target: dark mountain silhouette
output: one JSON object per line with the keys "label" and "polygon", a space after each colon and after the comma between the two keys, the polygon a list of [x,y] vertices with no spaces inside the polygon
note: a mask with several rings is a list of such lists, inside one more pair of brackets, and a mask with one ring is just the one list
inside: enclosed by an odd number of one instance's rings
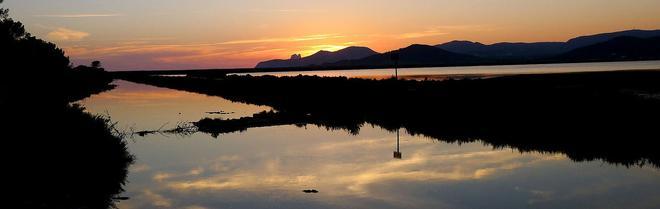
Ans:
{"label": "dark mountain silhouette", "polygon": [[415,44],[401,49],[381,54],[373,55],[362,59],[342,61],[325,65],[335,67],[339,66],[348,67],[360,67],[367,66],[371,67],[386,66],[392,66],[393,63],[391,59],[393,53],[399,54],[399,66],[427,66],[432,65],[436,66],[441,65],[459,65],[479,62],[480,59],[474,56],[455,53],[451,52],[432,46]]}
{"label": "dark mountain silhouette", "polygon": [[559,42],[549,42],[527,43],[510,43],[506,42],[487,45],[478,42],[462,41],[453,41],[443,44],[435,46],[437,47],[452,52],[472,55],[485,58],[504,59],[532,59],[554,55],[568,51],[565,43]]}
{"label": "dark mountain silhouette", "polygon": [[660,30],[629,30],[617,32],[607,33],[578,37],[565,42],[547,42],[525,43],[510,43],[506,42],[487,45],[478,42],[464,41],[453,41],[435,46],[448,51],[458,53],[467,54],[480,57],[497,59],[528,60],[551,57],[568,52],[574,49],[607,41],[617,37],[627,36],[641,38],[647,38],[656,36],[660,36]]}
{"label": "dark mountain silhouette", "polygon": [[[454,41],[434,46],[416,45],[393,51],[402,55],[399,65],[402,67],[448,66],[473,65],[523,64],[565,62],[585,60],[612,61],[620,60],[657,59],[652,57],[630,54],[617,57],[597,56],[600,58],[592,57],[578,57],[562,56],[558,60],[559,56],[577,49],[609,41],[618,37],[648,38],[660,36],[660,30],[629,30],[623,31],[583,36],[571,39],[565,42],[552,42],[518,43],[506,42],[487,45],[478,42],[466,41]],[[392,52],[379,54],[368,48],[362,47],[351,47],[335,52],[321,51],[313,55],[302,58],[298,55],[294,55],[290,60],[272,60],[259,63],[255,68],[307,68],[312,69],[367,68],[392,67],[393,63],[390,59]],[[615,51],[622,48],[611,49]]]}
{"label": "dark mountain silhouette", "polygon": [[570,40],[566,42],[569,46],[569,48],[574,49],[603,42],[610,40],[614,38],[626,36],[630,37],[645,38],[649,38],[653,37],[660,36],[660,30],[626,30],[628,31],[623,31],[608,33],[599,34],[579,37]]}
{"label": "dark mountain silhouette", "polygon": [[378,53],[366,47],[361,47],[351,46],[334,52],[324,51],[323,50],[316,53],[307,57],[300,57],[300,55],[294,55],[291,59],[285,60],[280,59],[276,60],[265,61],[257,64],[256,68],[276,68],[297,67],[319,65],[336,62],[344,60],[352,60],[361,59]]}
{"label": "dark mountain silhouette", "polygon": [[614,61],[637,60],[645,60],[660,59],[660,36],[649,38],[641,38],[624,36],[612,39],[608,41],[575,49],[567,53],[561,55],[556,58],[557,60],[574,61]]}

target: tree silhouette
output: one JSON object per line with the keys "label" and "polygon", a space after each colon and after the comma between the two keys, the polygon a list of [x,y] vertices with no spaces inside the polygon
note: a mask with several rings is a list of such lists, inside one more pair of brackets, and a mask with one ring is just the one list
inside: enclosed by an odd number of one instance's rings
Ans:
{"label": "tree silhouette", "polygon": [[[0,12],[0,55],[0,62],[3,66],[2,71],[3,75],[0,79],[0,96],[8,101],[19,102],[30,104],[36,99],[41,105],[45,102],[62,104],[108,88],[112,79],[110,75],[104,72],[100,61],[95,61],[89,71],[73,70],[69,59],[63,50],[54,44],[36,37],[27,32],[24,25],[20,22],[12,19],[8,14],[8,10],[3,8]],[[37,98],[33,95],[41,95]]]}
{"label": "tree silhouette", "polygon": [[110,88],[111,77],[99,67],[89,71],[79,71],[71,69],[69,59],[62,50],[54,44],[37,38],[29,34],[21,23],[10,18],[7,9],[1,8],[0,13],[0,71],[0,112],[2,123],[0,130],[4,138],[18,137],[5,141],[2,145],[21,155],[8,154],[4,159],[12,159],[3,164],[6,173],[4,188],[13,192],[4,198],[12,200],[6,203],[8,208],[116,208],[114,204],[123,190],[129,165],[134,161],[120,135],[113,132],[114,128],[109,120],[86,113],[83,108],[69,103]]}
{"label": "tree silhouette", "polygon": [[102,66],[100,61],[94,61],[91,63],[91,67],[96,68],[101,68],[101,66]]}

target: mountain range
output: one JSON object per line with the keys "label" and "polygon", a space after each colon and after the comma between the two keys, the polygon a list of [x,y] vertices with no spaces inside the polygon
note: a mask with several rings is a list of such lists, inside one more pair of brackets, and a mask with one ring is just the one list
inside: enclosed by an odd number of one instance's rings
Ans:
{"label": "mountain range", "polygon": [[278,68],[319,66],[324,67],[346,67],[363,68],[384,67],[392,65],[391,54],[396,53],[400,55],[399,65],[404,66],[444,66],[461,65],[535,63],[568,62],[597,61],[638,60],[660,59],[660,46],[657,42],[660,38],[660,30],[628,30],[616,32],[577,37],[564,42],[513,43],[507,42],[497,43],[489,45],[470,41],[454,41],[433,46],[414,44],[408,47],[380,54],[366,47],[349,47],[335,52],[321,51],[310,56],[301,58],[294,56],[287,60],[272,60],[259,63],[255,68]]}
{"label": "mountain range", "polygon": [[300,57],[299,55],[295,55],[290,59],[285,60],[281,59],[267,61],[259,63],[255,68],[276,68],[297,67],[301,67],[326,64],[347,60],[352,60],[361,59],[369,56],[379,54],[368,47],[361,47],[351,46],[353,47],[348,47],[335,52],[323,51],[323,50],[316,53],[307,57]]}
{"label": "mountain range", "polygon": [[658,36],[647,38],[643,38],[628,36],[623,36],[621,37],[616,37],[607,41],[579,48],[563,54],[554,58],[558,60],[575,61],[617,61],[640,60],[655,60],[660,59],[660,36]]}

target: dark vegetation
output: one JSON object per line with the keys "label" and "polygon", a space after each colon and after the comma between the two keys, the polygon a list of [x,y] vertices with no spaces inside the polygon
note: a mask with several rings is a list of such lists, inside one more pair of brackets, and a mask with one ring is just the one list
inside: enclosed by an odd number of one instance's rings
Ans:
{"label": "dark vegetation", "polygon": [[231,120],[205,119],[195,123],[201,131],[216,135],[243,130],[254,127],[289,124],[301,125],[310,124],[357,133],[364,124],[373,124],[392,131],[402,128],[413,134],[423,135],[442,141],[460,143],[480,141],[497,148],[510,147],[523,151],[562,153],[577,161],[601,159],[608,162],[629,166],[649,164],[660,167],[660,158],[655,145],[660,136],[657,130],[657,119],[660,115],[660,71],[622,71],[612,72],[508,76],[488,79],[431,81],[350,79],[346,78],[326,78],[311,76],[283,77],[263,76],[232,76],[211,78],[187,77],[164,77],[137,75],[121,77],[127,80],[151,85],[220,96],[235,101],[273,107],[276,111],[257,114],[252,117]]}
{"label": "dark vegetation", "polygon": [[128,166],[133,162],[133,158],[127,150],[125,141],[106,117],[94,116],[84,112],[82,107],[70,103],[88,96],[111,88],[112,77],[101,68],[100,62],[94,62],[92,67],[81,66],[72,69],[68,58],[56,45],[37,38],[26,32],[23,25],[9,17],[5,8],[0,13],[0,64],[2,68],[0,79],[0,109],[3,138],[4,180],[3,188],[6,192],[3,204],[6,208],[111,208],[115,202],[127,197],[118,197],[126,180]]}

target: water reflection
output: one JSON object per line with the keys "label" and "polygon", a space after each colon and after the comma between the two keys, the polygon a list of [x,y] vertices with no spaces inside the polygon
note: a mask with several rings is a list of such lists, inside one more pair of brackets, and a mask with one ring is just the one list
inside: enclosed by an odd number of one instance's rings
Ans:
{"label": "water reflection", "polygon": [[523,75],[478,80],[449,81],[413,81],[349,79],[340,77],[328,78],[299,76],[293,77],[272,77],[230,76],[213,80],[193,77],[173,78],[138,76],[124,78],[134,81],[221,96],[230,100],[249,104],[268,105],[278,112],[265,112],[234,120],[203,119],[195,123],[199,130],[215,136],[256,127],[293,124],[301,125],[310,124],[323,126],[331,130],[345,130],[357,135],[363,125],[370,124],[379,126],[391,131],[402,128],[411,133],[430,137],[447,142],[465,143],[479,140],[496,147],[510,147],[527,152],[533,151],[566,154],[576,161],[602,159],[608,162],[629,166],[660,165],[660,155],[652,148],[654,140],[659,134],[651,121],[660,116],[658,105],[660,101],[644,95],[656,95],[660,90],[657,86],[660,71],[619,71],[615,72]]}
{"label": "water reflection", "polygon": [[[395,145],[395,135],[379,128],[365,127],[358,136],[339,131],[328,131],[324,128],[309,126],[305,130],[294,125],[252,129],[244,133],[224,135],[222,141],[213,140],[209,135],[199,134],[182,141],[165,139],[155,136],[146,138],[132,145],[132,150],[138,154],[139,171],[133,171],[128,189],[131,201],[122,202],[122,208],[156,208],[162,206],[173,208],[200,207],[209,208],[271,208],[274,204],[286,208],[477,208],[493,206],[508,208],[546,207],[557,208],[582,208],[578,203],[593,199],[605,200],[613,195],[624,204],[640,203],[655,204],[655,198],[660,192],[659,173],[655,170],[606,166],[599,162],[576,164],[559,154],[551,155],[536,153],[524,154],[508,149],[493,149],[478,143],[448,144],[406,134],[402,134],[402,146],[408,155],[402,159],[392,159],[391,150]],[[299,192],[309,188],[317,189],[319,193],[311,195]],[[635,198],[628,190],[647,192]],[[601,202],[590,202],[589,206],[600,207]],[[169,150],[180,150],[173,153]]]}
{"label": "water reflection", "polygon": [[[118,80],[112,84],[118,85],[116,89],[84,100],[79,102],[91,112],[106,114],[112,117],[113,121],[117,121],[122,128],[133,128],[136,130],[155,130],[161,128],[175,128],[179,122],[187,122],[196,121],[203,117],[216,118],[234,118],[250,116],[254,113],[272,109],[265,106],[246,105],[232,102],[218,97],[207,96],[200,94],[178,91]],[[227,114],[214,114],[216,113],[229,113]]]}
{"label": "water reflection", "polygon": [[[416,68],[400,69],[398,74],[401,78],[422,80],[427,79],[440,79],[453,78],[458,79],[476,77],[486,77],[494,75],[528,74],[547,73],[587,72],[621,70],[635,70],[660,69],[660,61],[633,61],[631,62],[611,62],[589,63],[544,64],[518,65],[481,66],[459,67],[438,67]],[[340,70],[318,71],[284,72],[256,73],[248,73],[251,75],[258,76],[265,75],[286,76],[307,75],[330,76],[340,76],[364,78],[389,78],[395,75],[393,69],[374,69],[372,70]]]}
{"label": "water reflection", "polygon": [[[135,139],[128,147],[138,160],[131,168],[126,193],[131,199],[120,203],[119,208],[271,208],[275,206],[285,208],[623,208],[652,208],[660,205],[660,171],[649,167],[623,167],[609,164],[599,160],[577,163],[560,153],[522,152],[504,147],[497,148],[477,142],[454,143],[450,140],[442,141],[402,131],[398,134],[375,126],[359,123],[357,133],[354,127],[334,129],[329,124],[283,125],[248,129],[242,132],[224,133],[219,141],[208,134],[196,133],[186,137],[153,135]],[[216,107],[224,111],[251,113],[262,111],[259,107],[225,102],[220,98],[184,95],[187,100],[173,99],[155,106],[153,112],[142,103],[125,100],[107,100],[108,96],[100,95],[83,102],[99,114],[108,111],[122,123],[157,128],[167,121],[195,121],[206,116],[207,107]],[[168,116],[165,120],[156,114],[170,115],[177,110],[176,106],[199,106],[182,111],[184,116]],[[393,158],[393,148],[406,155],[400,159]],[[308,194],[300,191],[314,188],[320,193]],[[175,90],[158,89],[167,95]],[[181,104],[168,106],[169,101]],[[354,126],[346,123],[336,123],[342,125]],[[125,89],[127,94],[134,90]]]}
{"label": "water reflection", "polygon": [[400,129],[397,129],[396,132],[397,137],[396,140],[396,149],[393,154],[393,157],[397,159],[402,159],[402,152],[400,150]]}

